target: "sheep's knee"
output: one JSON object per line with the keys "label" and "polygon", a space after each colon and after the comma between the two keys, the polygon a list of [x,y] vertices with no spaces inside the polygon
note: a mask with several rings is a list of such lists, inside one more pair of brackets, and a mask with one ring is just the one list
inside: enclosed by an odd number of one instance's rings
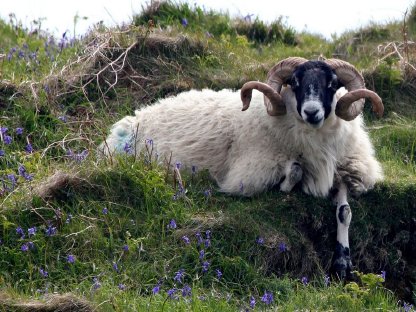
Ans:
{"label": "sheep's knee", "polygon": [[285,178],[283,182],[282,182],[280,186],[280,190],[284,192],[290,192],[297,183],[301,181],[303,175],[303,171],[299,163],[297,162],[289,162],[287,166],[285,172]]}

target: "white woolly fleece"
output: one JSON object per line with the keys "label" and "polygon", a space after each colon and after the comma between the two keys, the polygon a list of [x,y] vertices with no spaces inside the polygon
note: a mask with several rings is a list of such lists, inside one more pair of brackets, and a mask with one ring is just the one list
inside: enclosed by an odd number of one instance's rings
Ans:
{"label": "white woolly fleece", "polygon": [[265,190],[278,183],[284,175],[286,164],[297,161],[303,169],[302,188],[306,193],[316,196],[326,196],[333,185],[335,174],[339,175],[347,184],[357,188],[357,192],[366,191],[382,178],[381,166],[374,157],[374,150],[364,126],[361,115],[349,122],[339,119],[334,112],[337,99],[347,91],[340,89],[334,97],[332,112],[320,129],[313,128],[306,124],[297,113],[295,95],[289,87],[280,92],[287,106],[288,113],[283,116],[269,116],[264,106],[262,93],[254,91],[250,107],[247,111],[241,111],[240,91],[222,90],[218,92],[206,89],[201,91],[192,90],[169,98],[159,100],[155,104],[136,111],[134,116],[127,116],[114,124],[108,137],[100,148],[105,154],[110,155],[114,152],[122,152],[125,144],[130,142],[138,150],[144,149],[146,139],[153,139],[155,152],[159,153],[159,159],[169,158],[172,153],[172,163],[178,161],[187,167],[196,166],[200,169],[206,168],[217,182],[222,191],[249,196]]}

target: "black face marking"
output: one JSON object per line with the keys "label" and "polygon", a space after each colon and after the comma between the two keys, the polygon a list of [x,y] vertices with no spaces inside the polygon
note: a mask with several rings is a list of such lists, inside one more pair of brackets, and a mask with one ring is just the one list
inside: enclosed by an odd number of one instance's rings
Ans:
{"label": "black face marking", "polygon": [[[292,76],[290,83],[296,97],[298,114],[302,117],[302,108],[305,102],[313,99],[320,102],[324,111],[324,116],[325,120],[330,114],[333,97],[338,87],[338,81],[334,71],[325,63],[321,61],[309,61],[297,67]],[[318,123],[322,120],[316,117],[317,111],[313,108],[306,110],[307,122],[313,124]]]}
{"label": "black face marking", "polygon": [[339,207],[338,218],[341,223],[344,223],[345,219],[344,218],[344,210],[348,207],[350,206],[346,204],[344,205],[343,205]]}

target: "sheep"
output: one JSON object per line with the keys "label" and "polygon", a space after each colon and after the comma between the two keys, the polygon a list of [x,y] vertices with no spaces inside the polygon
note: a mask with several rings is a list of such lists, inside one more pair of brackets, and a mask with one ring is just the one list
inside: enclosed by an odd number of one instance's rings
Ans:
{"label": "sheep", "polygon": [[207,169],[218,184],[220,190],[226,193],[248,196],[262,192],[276,185],[284,192],[290,192],[296,184],[306,193],[318,197],[332,197],[336,206],[337,242],[331,269],[341,278],[350,276],[352,266],[350,255],[348,231],[352,215],[347,198],[347,194],[358,195],[367,191],[383,178],[382,168],[376,159],[374,149],[364,126],[362,114],[365,98],[370,98],[374,113],[381,116],[384,109],[381,99],[376,93],[365,88],[364,79],[354,66],[344,61],[333,59],[322,61],[310,61],[296,56],[281,61],[269,71],[266,83],[251,81],[245,83],[239,91],[225,90],[216,91],[205,89],[200,91],[192,90],[161,100],[150,106],[135,111],[135,116],[125,117],[113,125],[111,132],[100,148],[103,153],[110,156],[115,152],[123,152],[124,147],[134,145],[136,150],[143,150],[150,141],[160,157],[172,157],[187,167],[196,166]]}

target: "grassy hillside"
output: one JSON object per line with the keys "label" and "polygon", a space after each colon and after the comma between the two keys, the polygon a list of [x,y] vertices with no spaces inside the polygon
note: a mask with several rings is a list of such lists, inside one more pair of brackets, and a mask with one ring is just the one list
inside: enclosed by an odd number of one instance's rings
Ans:
{"label": "grassy hillside", "polygon": [[[0,21],[0,108],[1,112],[0,163],[0,299],[2,310],[18,309],[17,304],[32,299],[49,300],[54,293],[71,293],[101,311],[215,311],[262,310],[410,311],[410,304],[415,302],[416,264],[416,159],[415,50],[412,41],[415,34],[415,9],[402,21],[355,30],[330,41],[309,33],[297,33],[280,19],[269,25],[257,19],[231,19],[226,15],[185,4],[164,3],[158,7],[149,7],[136,17],[133,24],[113,29],[100,25],[81,40],[66,37],[52,38],[40,30],[30,33],[16,23]],[[345,284],[328,278],[336,231],[335,209],[328,200],[312,198],[297,191],[284,195],[274,190],[250,199],[221,195],[206,171],[180,172],[187,192],[182,192],[170,164],[158,164],[151,141],[138,160],[126,153],[113,160],[98,159],[95,151],[114,122],[139,107],[192,88],[237,89],[247,80],[264,80],[269,68],[286,56],[319,57],[338,57],[351,62],[363,71],[368,87],[381,95],[385,104],[385,116],[377,121],[367,109],[365,116],[386,180],[364,196],[350,201],[354,216],[350,231],[353,263],[358,271],[356,281]]]}

